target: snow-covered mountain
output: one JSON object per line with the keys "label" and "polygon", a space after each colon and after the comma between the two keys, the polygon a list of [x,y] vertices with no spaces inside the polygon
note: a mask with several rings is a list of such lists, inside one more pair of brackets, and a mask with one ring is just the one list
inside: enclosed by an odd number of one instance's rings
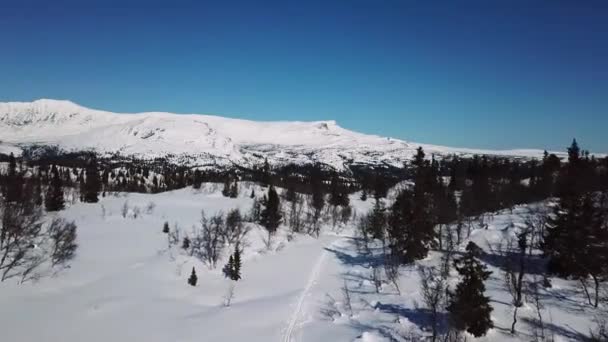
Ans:
{"label": "snow-covered mountain", "polygon": [[414,154],[416,148],[421,145],[428,154],[444,155],[449,154],[484,154],[525,157],[541,156],[542,150],[514,150],[492,151],[445,147],[413,143],[401,140],[359,133],[342,128],[334,121],[298,122],[259,122],[208,115],[153,112],[130,114],[108,112],[86,108],[69,101],[43,99],[30,102],[12,102],[0,103],[0,138],[5,146],[16,145],[53,145],[67,151],[94,150],[99,153],[115,153],[142,158],[164,157],[179,158],[186,157],[191,163],[228,165],[233,163],[243,165],[259,163],[266,157],[274,164],[322,162],[340,169],[354,163],[401,165]]}

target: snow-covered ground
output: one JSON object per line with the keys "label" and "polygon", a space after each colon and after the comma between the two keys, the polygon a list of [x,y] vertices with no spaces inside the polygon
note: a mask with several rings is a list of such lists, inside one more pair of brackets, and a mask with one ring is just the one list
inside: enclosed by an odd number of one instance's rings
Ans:
{"label": "snow-covered ground", "polygon": [[442,155],[455,154],[463,155],[484,154],[520,157],[542,157],[542,150],[512,150],[496,151],[446,147],[407,142],[402,140],[359,133],[342,128],[335,121],[301,122],[260,122],[209,115],[158,113],[120,114],[86,108],[69,101],[49,100],[44,99],[31,102],[12,102],[0,103],[0,135],[3,141],[14,144],[32,144],[55,145],[70,151],[94,150],[100,153],[118,153],[145,158],[169,156],[197,165],[206,164],[230,165],[234,163],[241,165],[259,164],[266,158],[274,165],[293,163],[302,164],[319,162],[341,169],[350,163],[387,164],[399,167],[413,156],[417,147],[422,146],[428,154]]}
{"label": "snow-covered ground", "polygon": [[[371,280],[372,265],[380,259],[379,248],[371,256],[360,253],[352,224],[337,230],[327,227],[319,239],[299,234],[291,235],[282,226],[269,251],[264,245],[265,232],[258,226],[252,224],[243,257],[242,280],[237,282],[230,308],[222,304],[231,283],[220,271],[226,259],[225,254],[217,269],[211,270],[199,260],[188,256],[177,247],[168,248],[167,235],[161,232],[164,221],[169,222],[172,230],[177,226],[185,233],[198,224],[202,209],[208,214],[238,208],[246,214],[254,202],[248,196],[253,186],[259,196],[263,190],[253,185],[242,186],[240,196],[235,199],[222,197],[220,185],[205,184],[199,192],[190,188],[158,194],[123,194],[102,198],[98,204],[76,204],[58,214],[77,223],[79,249],[70,267],[52,274],[44,273],[38,281],[19,284],[13,279],[0,284],[0,341],[41,341],[81,342],[134,341],[160,342],[187,341],[405,341],[405,335],[422,333],[428,319],[416,303],[422,304],[416,265],[401,268],[400,296],[392,285],[383,284],[378,294]],[[543,291],[547,325],[558,341],[581,340],[593,324],[591,318],[605,313],[602,308],[594,309],[585,304],[584,296],[572,282],[552,278],[554,287]],[[508,295],[502,287],[502,276],[496,264],[488,263],[494,273],[486,285],[494,308],[492,316],[496,326],[482,341],[529,341],[530,324],[524,317],[534,317],[534,309],[528,303],[521,310],[517,337],[509,334],[511,315]],[[507,211],[494,215],[486,229],[473,227],[470,238],[484,248],[501,240],[503,234],[514,234],[511,222],[519,220],[518,209],[512,214]],[[362,202],[353,194],[351,203],[357,213],[367,212],[373,201]],[[428,258],[417,264],[432,265],[439,262],[442,253],[432,251]],[[193,266],[199,276],[197,287],[192,287],[185,283]],[[350,292],[352,310],[348,310],[343,292],[345,285]],[[132,209],[123,217],[124,202]],[[140,208],[140,215],[134,218],[135,208]],[[146,210],[150,203],[156,204],[152,210]]]}

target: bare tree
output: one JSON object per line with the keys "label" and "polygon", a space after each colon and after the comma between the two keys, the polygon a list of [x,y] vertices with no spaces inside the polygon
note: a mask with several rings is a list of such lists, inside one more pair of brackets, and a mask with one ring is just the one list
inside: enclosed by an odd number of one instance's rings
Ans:
{"label": "bare tree", "polygon": [[522,290],[524,283],[524,278],[526,271],[526,253],[528,245],[528,236],[531,234],[525,230],[518,234],[517,239],[517,245],[515,248],[513,238],[507,239],[505,248],[500,248],[502,254],[505,259],[503,280],[504,282],[504,286],[512,297],[512,303],[514,307],[513,314],[513,321],[511,327],[511,333],[514,334],[517,321],[517,314],[518,310],[523,304]]}
{"label": "bare tree", "polygon": [[213,216],[208,220],[203,211],[201,214],[201,218],[200,223],[201,227],[199,233],[192,239],[197,242],[192,245],[201,248],[196,251],[195,256],[208,263],[211,268],[215,268],[223,250],[224,245],[223,236],[225,235],[224,231],[225,227],[224,223],[223,214],[219,213]]}
{"label": "bare tree", "polygon": [[0,229],[0,272],[2,272],[0,281],[3,281],[14,276],[20,275],[19,269],[32,261],[32,253],[36,253],[35,249],[40,237],[43,223],[42,218],[42,209],[29,200],[22,200],[15,202],[5,202],[2,206],[2,225]]}
{"label": "bare tree", "polygon": [[126,218],[128,214],[129,210],[129,205],[128,200],[124,202],[122,207],[121,210],[121,216],[124,218]]}
{"label": "bare tree", "polygon": [[372,268],[372,282],[374,285],[376,293],[379,293],[382,286],[382,277],[380,267],[376,265],[375,264]]}
{"label": "bare tree", "polygon": [[432,335],[431,340],[435,342],[439,336],[440,316],[447,292],[447,274],[443,271],[444,267],[420,267],[418,271],[420,278],[420,284],[422,291],[422,295],[425,306],[430,311],[430,315]]}
{"label": "bare tree", "polygon": [[234,281],[231,281],[226,293],[223,298],[223,305],[226,307],[230,307],[231,303],[234,298],[235,294],[235,287],[236,285]]}
{"label": "bare tree", "polygon": [[541,288],[540,284],[542,280],[535,277],[531,282],[527,283],[526,290],[526,297],[528,301],[533,303],[536,315],[535,322],[535,326],[534,335],[536,341],[545,341],[545,326],[542,312],[544,308],[541,299],[540,288]]}
{"label": "bare tree", "polygon": [[345,309],[348,311],[350,317],[354,314],[353,313],[351,301],[350,291],[348,288],[347,284],[346,279],[344,279],[344,283],[342,288],[342,292],[344,304]]}
{"label": "bare tree", "polygon": [[243,219],[240,212],[238,208],[236,208],[228,212],[225,222],[224,240],[231,245],[241,244],[249,231],[249,230],[243,223]]}
{"label": "bare tree", "polygon": [[385,274],[387,278],[397,291],[398,294],[401,295],[400,289],[398,283],[400,275],[399,262],[396,257],[395,257],[390,254],[386,255],[385,253],[384,266]]}
{"label": "bare tree", "polygon": [[77,226],[73,221],[69,222],[61,218],[55,218],[49,226],[48,231],[51,242],[51,261],[54,266],[59,265],[63,265],[74,257],[78,246],[76,242],[77,235],[76,232]]}
{"label": "bare tree", "polygon": [[289,202],[290,204],[288,224],[293,232],[300,232],[303,225],[302,218],[304,210],[304,196],[300,194],[296,193],[292,201]]}

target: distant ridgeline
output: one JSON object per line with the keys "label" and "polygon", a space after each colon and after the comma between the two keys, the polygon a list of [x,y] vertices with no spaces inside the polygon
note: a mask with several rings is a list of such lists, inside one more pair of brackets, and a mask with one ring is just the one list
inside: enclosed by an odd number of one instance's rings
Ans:
{"label": "distant ridgeline", "polygon": [[[352,163],[348,169],[337,170],[325,164],[285,165],[277,166],[264,162],[249,168],[240,165],[220,166],[211,164],[194,166],[185,166],[175,162],[170,157],[145,160],[122,156],[118,153],[111,155],[98,155],[90,151],[66,152],[54,147],[44,146],[31,146],[24,149],[22,156],[16,158],[19,171],[27,178],[40,178],[42,185],[49,184],[53,167],[56,169],[64,187],[82,190],[87,185],[86,176],[95,173],[99,175],[99,184],[95,190],[101,193],[110,192],[146,192],[153,193],[183,188],[189,186],[197,187],[206,182],[221,182],[231,187],[241,181],[249,181],[286,188],[297,192],[310,194],[316,188],[324,192],[337,191],[348,193],[362,190],[362,196],[385,197],[389,188],[402,181],[414,181],[415,170],[422,165],[432,178],[442,180],[438,183],[454,192],[460,193],[465,205],[471,206],[469,214],[491,211],[517,204],[540,200],[555,195],[556,184],[563,175],[566,162],[554,155],[546,153],[542,159],[517,159],[497,156],[477,155],[471,157],[445,156],[440,159],[428,158],[420,147],[414,159],[400,168],[388,165],[369,165]],[[581,181],[587,189],[608,189],[608,157],[596,158],[581,150],[585,173]],[[10,155],[0,155],[2,161],[9,161]],[[469,194],[473,203],[466,203]],[[6,177],[1,177],[2,182],[6,182]]]}

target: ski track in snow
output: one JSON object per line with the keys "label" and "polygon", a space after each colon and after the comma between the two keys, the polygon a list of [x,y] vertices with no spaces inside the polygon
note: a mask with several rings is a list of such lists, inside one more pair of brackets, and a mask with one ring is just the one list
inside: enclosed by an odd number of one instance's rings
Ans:
{"label": "ski track in snow", "polygon": [[324,246],[323,250],[320,255],[310,274],[306,287],[303,290],[298,300],[296,308],[293,312],[287,329],[282,340],[284,342],[291,342],[294,340],[292,338],[294,330],[300,316],[304,302],[307,296],[311,289],[314,285],[319,275],[323,265],[328,253]]}

